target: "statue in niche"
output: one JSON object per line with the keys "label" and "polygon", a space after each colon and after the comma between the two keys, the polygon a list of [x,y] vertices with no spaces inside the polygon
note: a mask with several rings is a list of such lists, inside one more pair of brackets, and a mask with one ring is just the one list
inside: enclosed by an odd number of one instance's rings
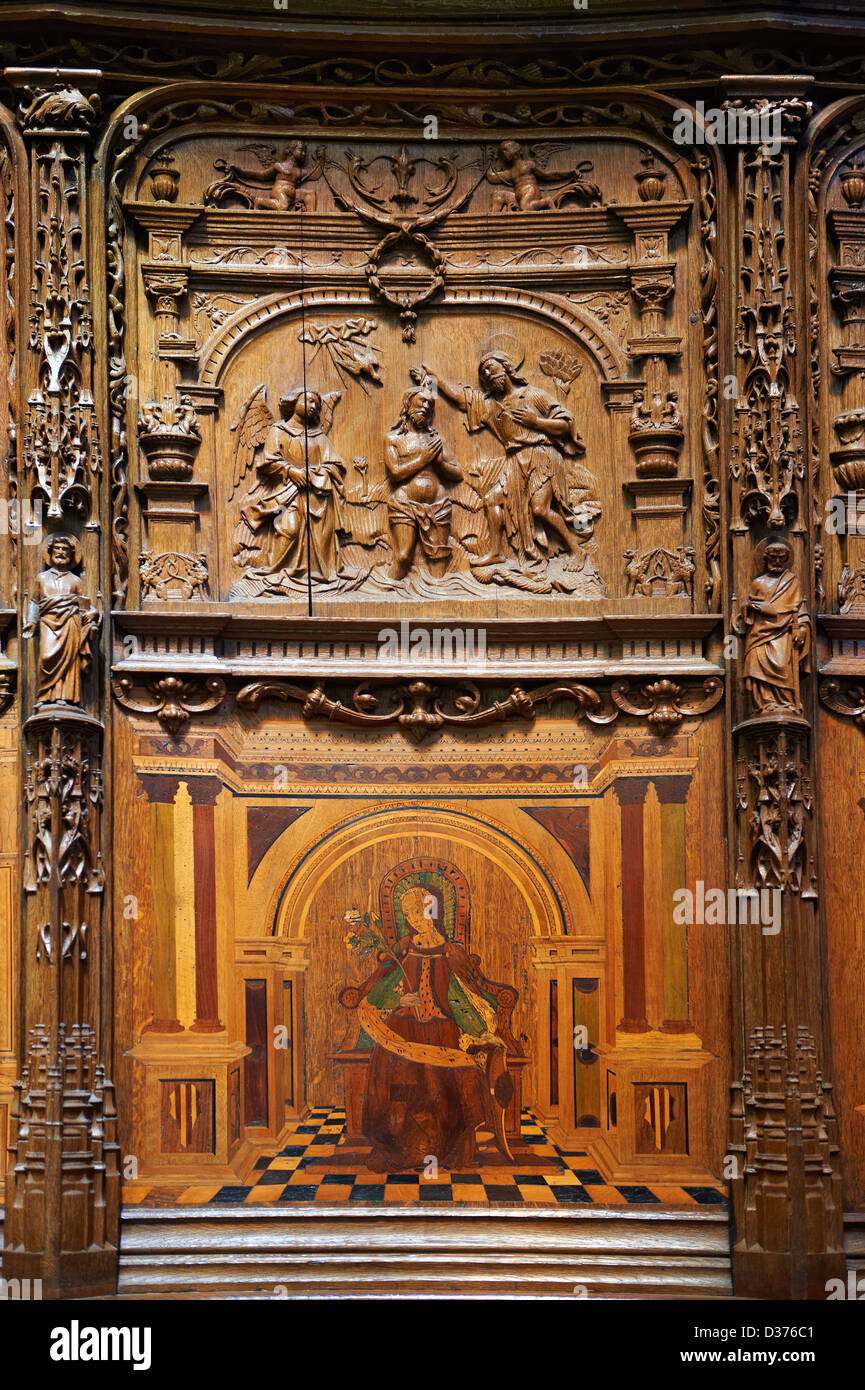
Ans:
{"label": "statue in niche", "polygon": [[780,711],[802,713],[799,689],[799,666],[810,650],[810,622],[802,586],[790,567],[791,547],[785,540],[773,540],[766,545],[763,559],[764,569],[753,581],[741,616],[745,631],[744,683],[755,709],[760,713]]}
{"label": "statue in niche", "polygon": [[92,660],[91,641],[102,617],[85,594],[81,579],[77,573],[81,563],[80,545],[73,536],[59,534],[49,537],[43,552],[47,567],[37,575],[22,636],[28,638],[38,633],[37,702],[81,705],[83,680]]}
{"label": "statue in niche", "polygon": [[214,168],[224,175],[221,179],[208,186],[203,195],[204,205],[221,205],[227,198],[235,197],[251,209],[270,210],[286,212],[314,212],[316,204],[315,191],[300,186],[321,176],[321,163],[318,158],[310,169],[306,170],[307,148],[304,142],[297,140],[286,147],[281,158],[277,158],[277,147],[261,143],[252,143],[239,147],[251,152],[259,162],[259,169],[244,168],[220,158],[214,161]]}
{"label": "statue in niche", "polygon": [[523,573],[539,567],[559,549],[568,553],[565,570],[582,571],[586,558],[573,523],[575,509],[579,507],[581,528],[600,513],[592,475],[576,461],[585,451],[572,413],[541,388],[530,385],[507,353],[492,350],[481,358],[478,369],[480,390],[430,377],[437,389],[466,416],[466,428],[471,432],[487,429],[498,441],[504,451],[482,467],[475,485],[483,500],[489,538],[489,550],[472,558],[471,569],[482,581],[508,579],[501,567],[509,562]]}
{"label": "statue in niche", "polygon": [[244,498],[234,536],[234,562],[246,566],[243,579],[235,588],[236,595],[278,594],[305,580],[332,581],[338,574],[337,532],[340,526],[346,468],[329,438],[334,410],[342,395],[338,392],[323,394],[297,387],[280,397],[280,419],[275,421],[266,402],[266,387],[261,385],[248,398],[235,425],[234,489],[253,465],[257,449],[264,444],[255,484]]}
{"label": "statue in niche", "polygon": [[486,179],[498,189],[492,196],[492,211],[497,212],[555,211],[569,198],[588,204],[600,202],[600,188],[583,177],[593,168],[592,161],[582,161],[573,169],[561,171],[548,171],[544,165],[556,146],[551,144],[533,146],[527,155],[516,140],[504,140],[498,147],[499,168],[487,170]]}
{"label": "statue in niche", "polygon": [[431,574],[441,576],[446,572],[451,558],[450,529],[452,505],[445,484],[462,482],[462,471],[449,452],[434,426],[435,394],[422,379],[419,384],[404,395],[399,419],[385,439],[385,462],[388,478],[394,489],[388,504],[388,517],[393,555],[390,577],[396,580],[404,578],[411,569],[418,547]]}

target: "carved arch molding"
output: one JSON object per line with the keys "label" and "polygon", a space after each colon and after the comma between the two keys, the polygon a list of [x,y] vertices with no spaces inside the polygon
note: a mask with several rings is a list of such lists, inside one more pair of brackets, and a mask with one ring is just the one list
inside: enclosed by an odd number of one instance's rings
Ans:
{"label": "carved arch molding", "polygon": [[[593,796],[619,784],[628,743],[644,798],[655,757],[670,778],[692,776],[691,747],[715,730],[728,885],[780,893],[782,931],[738,935],[729,949],[733,1027],[717,1051],[730,1074],[731,1234],[737,1291],[812,1296],[843,1263],[841,1213],[865,1175],[841,1198],[838,1136],[859,1162],[852,1066],[845,1061],[840,1132],[832,1102],[832,969],[826,942],[817,741],[825,736],[831,761],[865,715],[865,528],[848,524],[865,498],[865,105],[853,97],[820,105],[808,77],[728,78],[716,98],[724,110],[753,109],[777,125],[777,144],[676,143],[678,99],[650,86],[530,85],[472,97],[364,71],[364,100],[334,71],[274,85],[191,76],[125,97],[97,62],[92,69],[7,68],[0,165],[2,263],[0,407],[9,443],[4,482],[11,541],[0,562],[0,696],[22,744],[20,1005],[0,1039],[0,1072],[16,1082],[3,1269],[23,1277],[47,1270],[54,1291],[114,1288],[120,1194],[112,935],[118,924],[121,787],[134,764],[156,822],[214,826],[249,772],[257,737],[343,736],[350,751],[400,740],[427,755],[435,739],[470,763],[490,730],[573,724],[590,749]],[[60,1129],[40,1122],[68,1110],[92,1158],[69,1180]],[[198,968],[195,1022],[222,1027],[218,979]],[[212,756],[176,801],[182,758]],[[194,951],[207,955],[210,916],[196,915]],[[59,1173],[45,1218],[43,1173]],[[786,1211],[772,1206],[782,1170]]]}

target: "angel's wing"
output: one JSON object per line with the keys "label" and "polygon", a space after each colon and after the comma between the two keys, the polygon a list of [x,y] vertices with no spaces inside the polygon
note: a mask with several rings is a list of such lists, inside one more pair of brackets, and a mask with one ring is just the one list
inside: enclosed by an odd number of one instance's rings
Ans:
{"label": "angel's wing", "polygon": [[540,169],[546,170],[552,155],[555,151],[559,150],[563,147],[555,142],[545,141],[532,144],[529,149],[529,153]]}
{"label": "angel's wing", "polygon": [[269,168],[276,162],[277,150],[275,146],[266,144],[261,142],[250,142],[239,147],[239,149],[250,151],[255,157],[263,169]]}
{"label": "angel's wing", "polygon": [[342,392],[335,391],[321,395],[320,428],[325,435],[329,434],[332,423],[334,411],[341,398]]}
{"label": "angel's wing", "polygon": [[232,484],[229,502],[252,467],[256,450],[264,441],[268,431],[275,421],[266,401],[266,385],[262,383],[253,390],[242,405],[239,415],[230,428],[234,439],[232,462]]}

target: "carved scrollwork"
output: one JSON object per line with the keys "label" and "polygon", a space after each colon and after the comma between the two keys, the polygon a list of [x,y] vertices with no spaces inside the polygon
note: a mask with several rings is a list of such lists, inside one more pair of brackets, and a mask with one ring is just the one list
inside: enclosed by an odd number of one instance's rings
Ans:
{"label": "carved scrollwork", "polygon": [[822,703],[836,714],[852,719],[859,728],[865,730],[865,685],[851,681],[841,681],[835,678],[823,680],[819,686],[819,695]]}
{"label": "carved scrollwork", "polygon": [[[156,716],[162,727],[175,736],[183,729],[192,717],[218,709],[226,694],[226,683],[219,677],[185,680],[172,676],[162,676],[146,683],[123,675],[112,680],[112,691],[119,704],[130,713],[146,716]],[[144,683],[150,700],[144,701],[136,697],[134,692]]]}
{"label": "carved scrollwork", "polygon": [[686,702],[686,692],[677,684],[667,679],[643,685],[640,689],[641,700],[637,701],[630,694],[630,683],[624,680],[613,682],[610,693],[614,704],[624,712],[638,718],[645,718],[661,738],[666,738],[680,726],[684,719],[704,714],[717,706],[723,695],[724,684],[720,678],[712,677],[703,682],[704,697]]}
{"label": "carved scrollwork", "polygon": [[265,700],[299,704],[303,720],[323,720],[357,728],[392,727],[411,737],[420,738],[449,728],[482,728],[514,718],[534,721],[539,708],[560,701],[573,704],[576,716],[598,726],[612,723],[623,713],[648,720],[653,732],[666,739],[686,719],[707,713],[719,703],[723,693],[723,680],[711,677],[702,683],[702,697],[687,699],[685,690],[666,679],[641,687],[642,703],[628,698],[629,682],[615,682],[610,691],[612,705],[605,701],[603,694],[585,683],[555,682],[533,687],[513,686],[503,699],[489,698],[474,681],[448,683],[419,680],[379,686],[367,681],[355,687],[348,703],[331,697],[320,684],[310,688],[283,681],[256,681],[243,686],[236,695],[237,708],[254,714]]}
{"label": "carved scrollwork", "polygon": [[[311,690],[285,682],[255,682],[242,687],[235,700],[240,709],[255,712],[265,699],[300,703],[304,720],[322,719],[355,727],[395,727],[410,737],[420,738],[448,727],[486,727],[514,717],[533,720],[537,706],[560,700],[573,701],[578,713],[596,724],[609,723],[617,717],[617,712],[605,713],[600,695],[588,686],[576,683],[547,685],[530,692],[516,685],[504,699],[484,701],[480,688],[473,681],[462,681],[455,688],[419,680],[376,688],[366,681],[355,688],[350,705],[328,697],[320,685]],[[389,701],[389,707],[381,708],[384,699]],[[444,702],[449,701],[454,708],[447,709]]]}

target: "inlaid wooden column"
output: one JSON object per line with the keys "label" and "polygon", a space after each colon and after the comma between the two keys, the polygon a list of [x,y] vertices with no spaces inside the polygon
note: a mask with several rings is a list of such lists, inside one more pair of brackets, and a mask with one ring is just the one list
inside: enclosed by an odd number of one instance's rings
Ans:
{"label": "inlaid wooden column", "polygon": [[174,801],[181,783],[178,776],[138,774],[150,804],[152,883],[151,909],[153,966],[153,1020],[145,1026],[144,1032],[167,1033],[183,1032],[184,1026],[179,1020],[177,1007],[174,926]]}
{"label": "inlaid wooden column", "polygon": [[94,257],[88,196],[88,166],[100,110],[97,71],[6,69],[7,82],[20,91],[19,123],[27,148],[28,197],[19,208],[19,293],[22,320],[29,319],[19,366],[21,449],[15,495],[35,512],[36,502],[43,508],[43,543],[18,545],[25,835],[24,888],[19,947],[22,1028],[8,1176],[3,1273],[6,1278],[41,1279],[45,1298],[109,1295],[116,1285],[120,1179],[112,1082],[111,939],[105,920],[103,658],[107,547],[100,526],[105,474],[94,388],[99,364],[91,314]]}
{"label": "inlaid wooden column", "polygon": [[791,165],[811,107],[805,99],[811,78],[724,79],[730,109],[757,111],[768,133],[730,148],[737,284],[737,311],[732,348],[737,377],[729,483],[729,635],[734,658],[730,714],[734,793],[730,829],[730,883],[742,889],[770,889],[780,906],[780,921],[731,926],[736,1010],[730,1140],[734,1291],[743,1297],[824,1299],[828,1279],[844,1275],[839,1159],[831,1091],[824,986],[825,959],[814,814],[815,781],[812,770],[815,687],[810,656],[815,609],[814,499],[802,445],[808,364],[804,332],[809,309],[799,217],[791,199]]}
{"label": "inlaid wooden column", "polygon": [[661,811],[661,866],[663,933],[663,985],[664,1015],[660,1031],[668,1033],[685,1033],[693,1031],[689,1017],[687,924],[675,921],[675,892],[687,886],[685,823],[685,805],[691,778],[686,775],[654,779],[654,784]]}
{"label": "inlaid wooden column", "polygon": [[643,822],[645,801],[650,779],[642,777],[616,779],[614,788],[621,810],[623,961],[623,1017],[616,1027],[622,1032],[640,1033],[649,1031],[646,1006],[644,828]]}
{"label": "inlaid wooden column", "polygon": [[217,924],[216,915],[216,869],[215,802],[222,789],[220,779],[212,777],[188,778],[187,785],[193,809],[195,932],[195,948],[196,1016],[191,1030],[198,1032],[222,1032],[224,1027],[219,1017]]}

